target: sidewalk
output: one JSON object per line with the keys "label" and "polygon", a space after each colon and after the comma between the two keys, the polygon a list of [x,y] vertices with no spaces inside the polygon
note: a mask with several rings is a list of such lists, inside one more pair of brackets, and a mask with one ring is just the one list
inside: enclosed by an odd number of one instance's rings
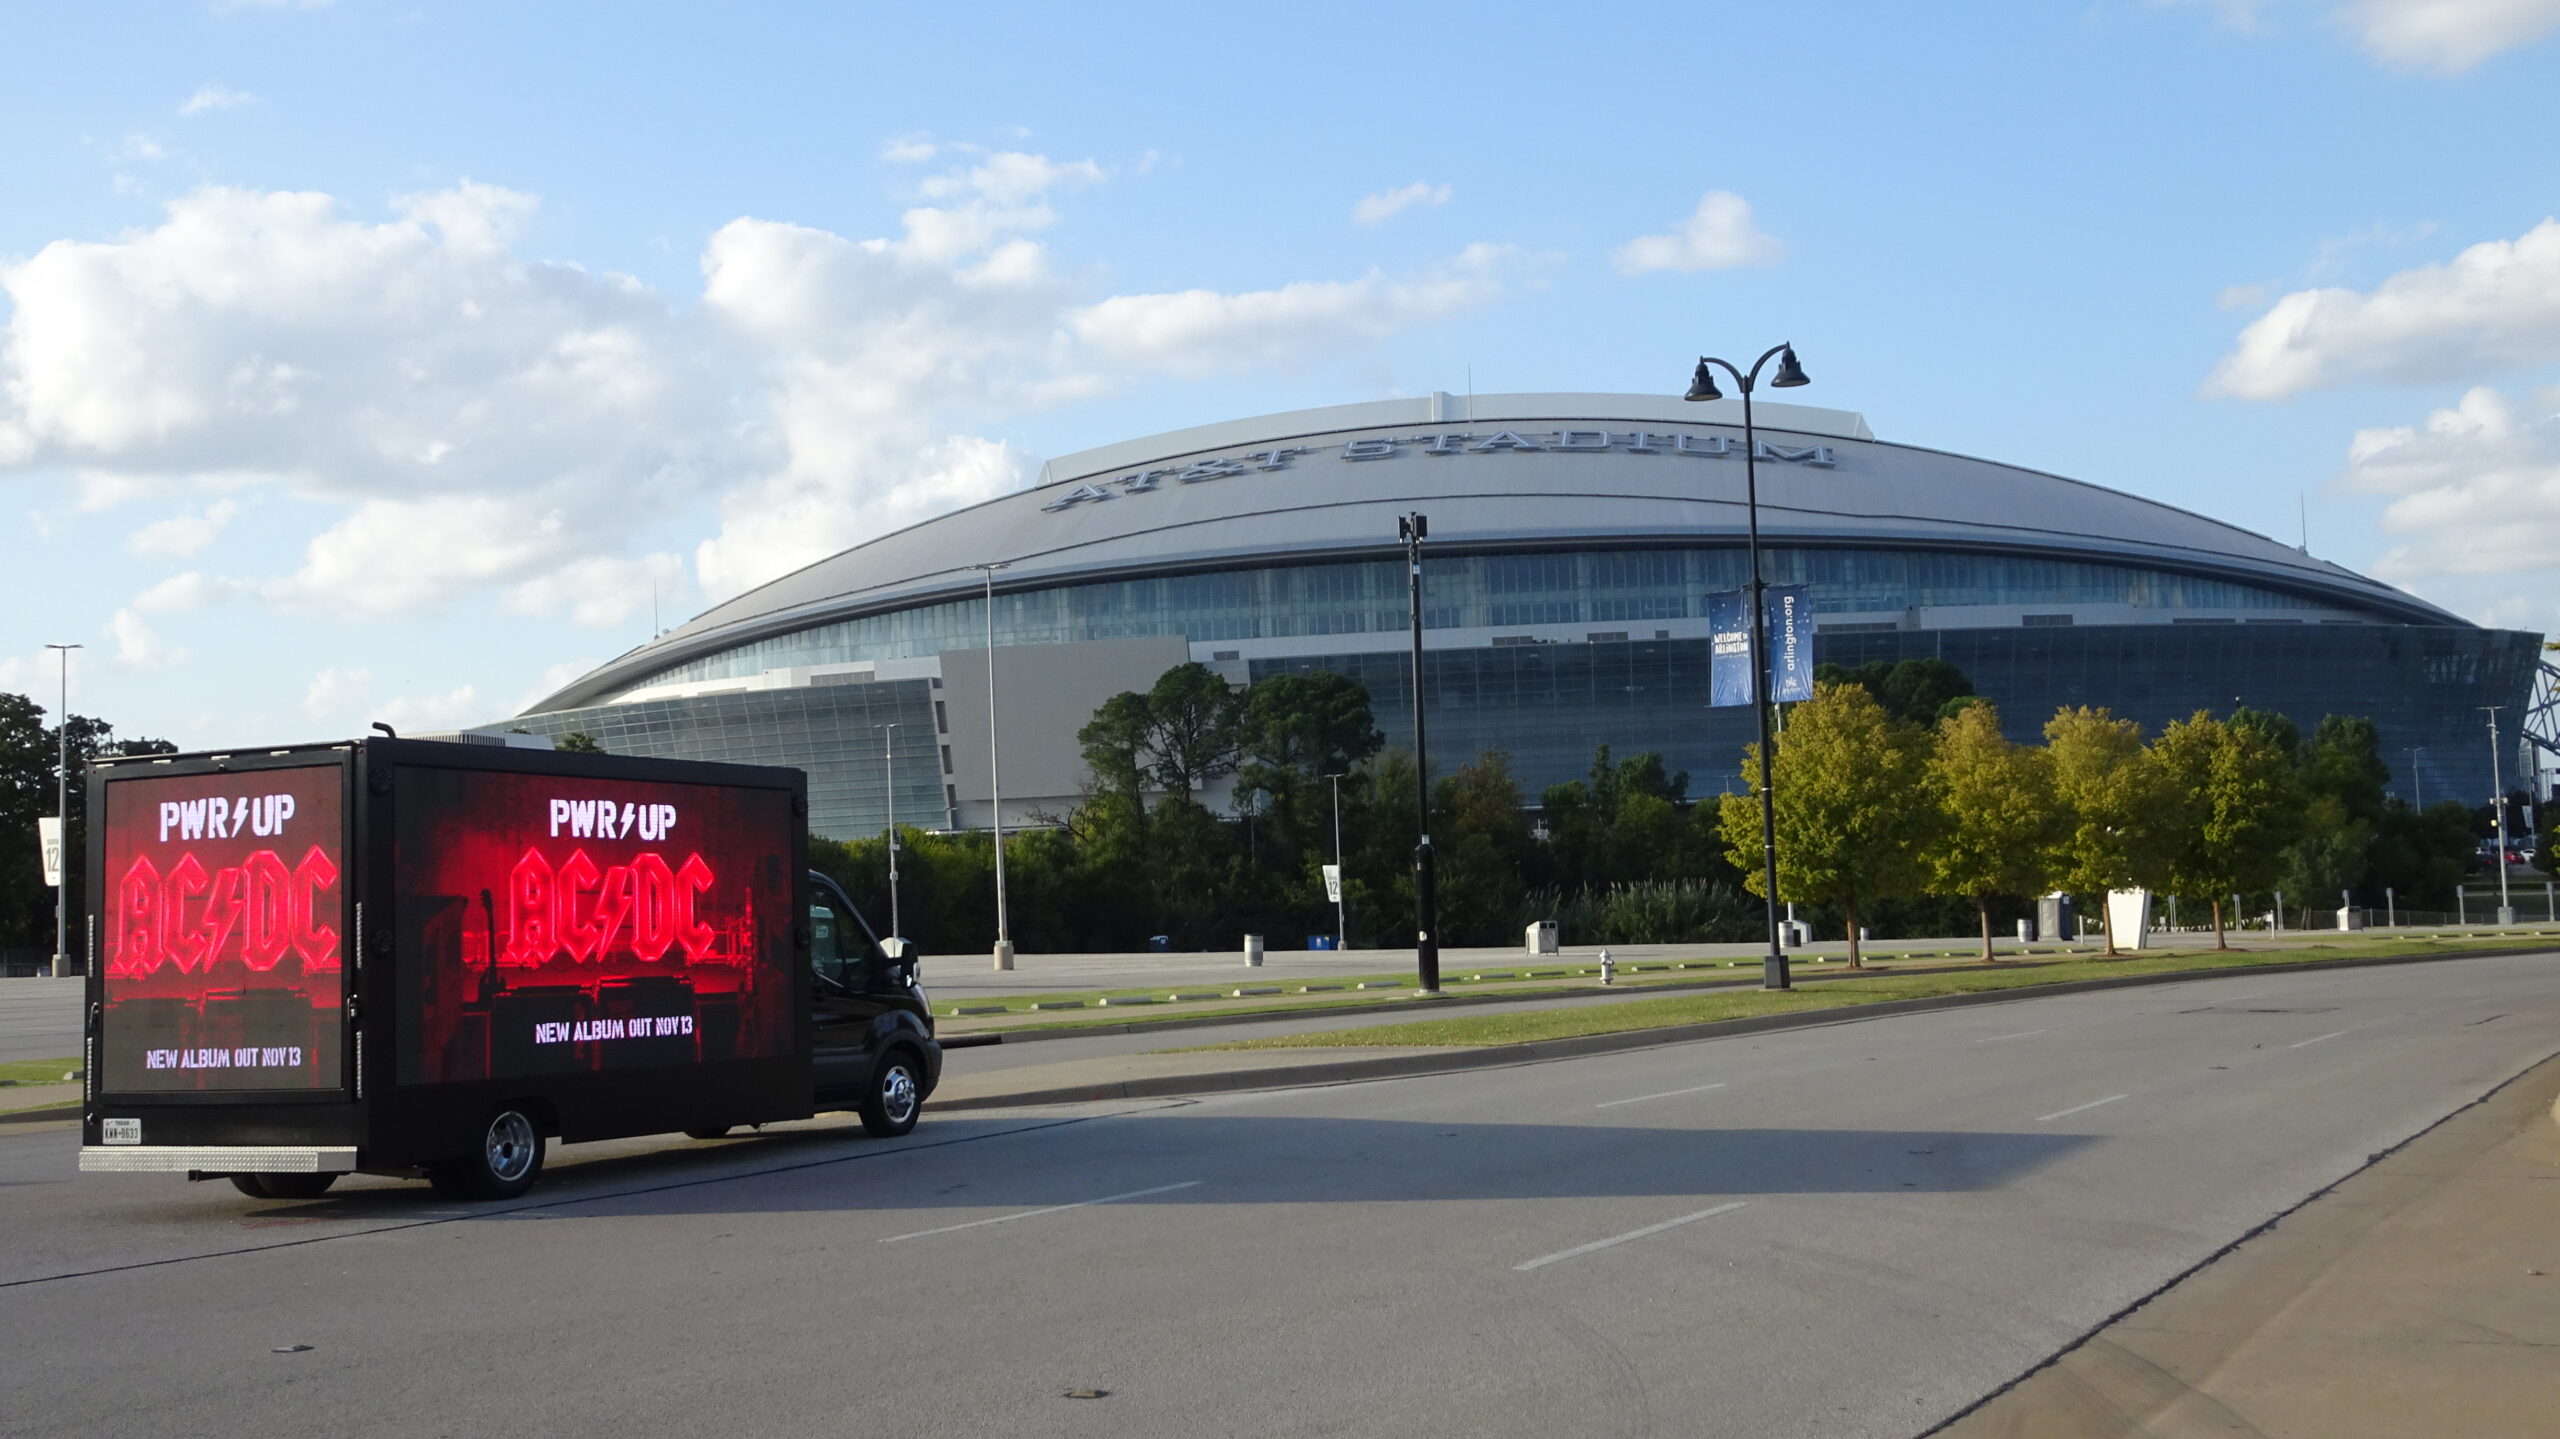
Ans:
{"label": "sidewalk", "polygon": [[2317,1436],[2321,1439],[2433,1439],[2437,1436],[2516,1436],[2560,1434],[2560,1103],[2560,1058],[2554,1058],[2305,1205],[1939,1432],[1946,1439],[2180,1439],[2190,1436]]}

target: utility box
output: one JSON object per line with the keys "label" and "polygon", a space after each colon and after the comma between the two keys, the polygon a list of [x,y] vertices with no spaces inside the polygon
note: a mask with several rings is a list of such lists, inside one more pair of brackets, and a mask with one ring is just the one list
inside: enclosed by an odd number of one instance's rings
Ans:
{"label": "utility box", "polygon": [[1527,955],[1532,958],[1558,955],[1560,951],[1559,924],[1553,920],[1541,920],[1529,923],[1524,929],[1524,947]]}
{"label": "utility box", "polygon": [[2048,940],[2067,940],[2075,936],[2073,900],[2069,894],[2057,892],[2038,898],[2037,906],[2036,929],[2039,935]]}
{"label": "utility box", "polygon": [[2367,928],[2367,917],[2363,910],[2351,907],[2342,907],[2337,912],[2337,928],[2341,931],[2359,931]]}
{"label": "utility box", "polygon": [[1779,930],[1781,943],[1786,949],[1801,949],[1811,943],[1810,922],[1795,920],[1785,920],[1780,923]]}

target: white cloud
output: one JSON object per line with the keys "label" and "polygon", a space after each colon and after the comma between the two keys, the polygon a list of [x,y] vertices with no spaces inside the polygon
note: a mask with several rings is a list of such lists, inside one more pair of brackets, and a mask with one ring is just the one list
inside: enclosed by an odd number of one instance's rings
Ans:
{"label": "white cloud", "polygon": [[105,627],[115,642],[117,663],[128,668],[145,670],[165,668],[184,659],[187,652],[169,644],[153,630],[135,607],[120,608]]}
{"label": "white cloud", "polygon": [[929,199],[973,194],[1000,205],[1014,204],[1057,189],[1101,182],[1106,174],[1093,160],[1058,162],[1041,155],[1018,152],[998,152],[968,170],[924,180],[918,190]]}
{"label": "white cloud", "polygon": [[507,711],[511,714],[520,714],[573,681],[588,673],[604,661],[600,657],[586,657],[553,664],[546,668],[543,679],[535,686],[524,693]]}
{"label": "white cloud", "polygon": [[893,138],[883,144],[879,153],[884,161],[897,164],[914,164],[929,161],[938,153],[938,147],[921,134]]}
{"label": "white cloud", "polygon": [[1117,296],[1073,312],[1067,319],[1071,332],[1107,362],[1187,373],[1293,365],[1404,329],[1481,308],[1504,294],[1503,273],[1517,258],[1508,246],[1477,244],[1436,269],[1399,281],[1375,272],[1356,281],[1303,281],[1271,290],[1231,294],[1207,290]]}
{"label": "white cloud", "polygon": [[217,84],[207,84],[199,89],[179,106],[179,114],[187,117],[238,108],[259,103],[259,97],[250,93],[233,89]]}
{"label": "white cloud", "polygon": [[450,730],[487,722],[493,718],[487,705],[478,700],[475,685],[465,684],[450,691],[398,696],[379,705],[375,716],[401,732]]}
{"label": "white cloud", "polygon": [[2560,0],[2354,0],[2340,8],[2339,17],[2372,56],[2392,66],[2451,74],[2465,71],[2500,53],[2536,42],[2560,28]]}
{"label": "white cloud", "polygon": [[325,720],[342,717],[347,712],[361,707],[368,702],[372,691],[372,672],[365,668],[333,668],[318,671],[306,691],[303,708],[314,718]]}
{"label": "white cloud", "polygon": [[368,667],[335,667],[318,670],[306,690],[302,708],[313,721],[351,733],[360,731],[378,719],[400,732],[452,730],[492,719],[473,686],[466,683],[449,691],[379,697],[376,673]]}
{"label": "white cloud", "polygon": [[653,591],[662,602],[676,599],[685,576],[683,561],[673,554],[655,553],[641,557],[595,556],[572,561],[555,572],[517,583],[507,591],[507,605],[518,612],[545,618],[565,613],[576,623],[595,629],[619,625],[650,607]]}
{"label": "white cloud", "polygon": [[2269,293],[2267,286],[2256,284],[2240,284],[2226,287],[2217,295],[2217,307],[2226,310],[2260,308],[2268,303]]}
{"label": "white cloud", "polygon": [[1632,275],[1662,270],[1686,272],[1771,264],[1783,255],[1783,245],[1754,225],[1749,203],[1731,191],[1713,190],[1706,193],[1693,213],[1672,233],[1637,237],[1619,249],[1614,259],[1621,272]]}
{"label": "white cloud", "polygon": [[2485,370],[2544,363],[2560,357],[2560,220],[2547,219],[2515,240],[2475,244],[2448,263],[2418,267],[2391,275],[2369,292],[2329,287],[2288,293],[2246,328],[2204,385],[2205,395],[2274,400],[2314,389],[2365,380],[2432,382],[2467,379]]}
{"label": "white cloud", "polygon": [[1418,181],[1399,189],[1370,194],[1356,203],[1351,212],[1352,222],[1364,226],[1375,225],[1414,205],[1423,204],[1434,206],[1444,205],[1451,198],[1452,188],[1448,183],[1434,184]]}
{"label": "white cloud", "polygon": [[215,501],[198,512],[175,515],[146,524],[128,539],[127,548],[136,554],[151,557],[182,557],[197,554],[212,544],[238,512],[238,502],[224,497]]}
{"label": "white cloud", "polygon": [[2475,615],[2485,612],[2506,616],[2505,622],[2560,632],[2560,391],[2523,406],[2493,388],[2477,387],[2466,393],[2455,407],[2433,411],[2422,425],[2362,430],[2351,441],[2343,488],[2390,497],[2381,526],[2396,542],[2373,566],[2375,574]]}

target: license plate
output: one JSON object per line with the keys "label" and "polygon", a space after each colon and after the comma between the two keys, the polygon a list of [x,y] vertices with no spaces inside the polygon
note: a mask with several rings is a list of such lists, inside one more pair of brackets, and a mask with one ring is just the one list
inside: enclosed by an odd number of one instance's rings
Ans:
{"label": "license plate", "polygon": [[101,1142],[106,1145],[140,1145],[142,1141],[141,1121],[137,1118],[106,1118],[101,1121]]}

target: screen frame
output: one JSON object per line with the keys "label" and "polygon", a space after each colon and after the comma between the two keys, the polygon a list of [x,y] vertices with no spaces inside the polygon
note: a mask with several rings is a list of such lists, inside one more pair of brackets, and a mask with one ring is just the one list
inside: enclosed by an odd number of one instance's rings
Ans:
{"label": "screen frame", "polygon": [[344,1105],[356,1093],[356,1016],[363,980],[359,925],[365,861],[355,777],[355,746],[343,745],[178,757],[138,756],[93,762],[87,777],[83,868],[88,888],[84,908],[84,1068],[92,1086],[100,1085],[98,1060],[106,1042],[106,980],[102,938],[108,924],[104,825],[109,787],[142,780],[282,770],[335,770],[340,788],[340,875],[337,915],[342,953],[337,1077],[334,1084],[305,1088],[216,1088],[181,1090],[120,1090],[93,1087],[90,1106]]}

